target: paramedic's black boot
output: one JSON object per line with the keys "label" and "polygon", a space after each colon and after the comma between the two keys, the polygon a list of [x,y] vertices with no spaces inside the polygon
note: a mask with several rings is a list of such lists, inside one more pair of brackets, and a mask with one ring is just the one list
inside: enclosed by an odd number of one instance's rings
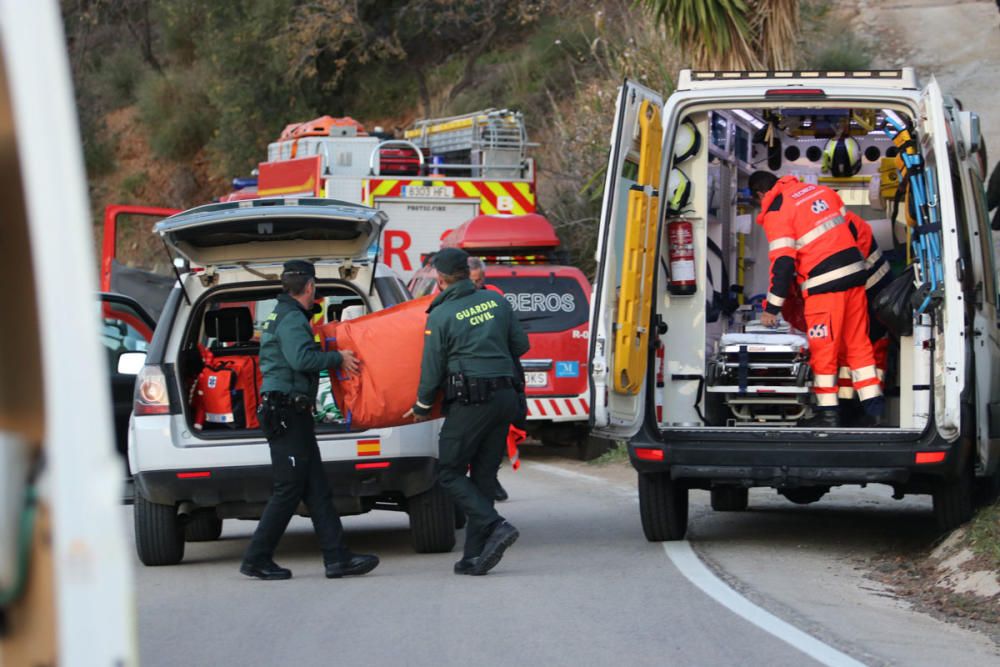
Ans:
{"label": "paramedic's black boot", "polygon": [[836,428],[840,427],[840,414],[838,409],[817,409],[812,417],[802,422],[800,426],[808,428]]}
{"label": "paramedic's black boot", "polygon": [[353,554],[345,561],[325,564],[325,574],[327,578],[340,578],[344,576],[359,575],[363,575],[371,571],[377,567],[379,563],[378,557],[373,555]]}
{"label": "paramedic's black boot", "polygon": [[496,485],[496,489],[494,497],[496,501],[505,501],[510,497],[506,491],[497,479]]}
{"label": "paramedic's black boot", "polygon": [[293,576],[290,570],[279,566],[272,561],[269,561],[261,565],[257,565],[245,562],[241,564],[240,572],[247,576],[264,580],[284,580],[289,579]]}
{"label": "paramedic's black boot", "polygon": [[505,520],[499,520],[493,528],[488,538],[481,554],[478,558],[470,573],[475,576],[484,575],[499,563],[504,553],[519,537],[519,531],[512,525]]}
{"label": "paramedic's black boot", "polygon": [[884,422],[883,416],[885,407],[883,395],[864,401],[861,404],[864,410],[864,414],[859,419],[857,425],[861,427],[872,428],[877,428],[883,426]]}
{"label": "paramedic's black boot", "polygon": [[880,415],[872,415],[864,414],[856,422],[858,427],[867,428],[878,428],[884,426],[884,418]]}

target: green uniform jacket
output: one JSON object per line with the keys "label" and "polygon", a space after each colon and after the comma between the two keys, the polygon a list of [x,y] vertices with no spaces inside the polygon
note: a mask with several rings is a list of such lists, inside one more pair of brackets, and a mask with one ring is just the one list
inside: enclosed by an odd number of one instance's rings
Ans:
{"label": "green uniform jacket", "polygon": [[421,370],[417,401],[413,409],[415,414],[428,414],[433,404],[438,390],[442,388],[448,375],[460,372],[469,377],[515,377],[513,359],[522,356],[529,348],[529,341],[507,300],[501,295],[489,290],[478,290],[471,280],[461,280],[448,287],[433,300],[428,310]]}
{"label": "green uniform jacket", "polygon": [[260,366],[263,378],[261,392],[300,393],[315,398],[318,387],[319,371],[339,367],[343,359],[337,351],[323,352],[314,338],[307,311],[289,294],[281,294],[277,299],[277,305],[262,325],[260,356]]}

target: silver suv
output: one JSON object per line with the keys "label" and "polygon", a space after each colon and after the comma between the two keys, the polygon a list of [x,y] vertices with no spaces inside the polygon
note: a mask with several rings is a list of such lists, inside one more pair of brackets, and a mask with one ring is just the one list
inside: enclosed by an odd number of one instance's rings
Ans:
{"label": "silver suv", "polygon": [[[258,356],[259,326],[273,309],[280,288],[281,263],[292,258],[308,259],[316,263],[318,311],[316,322],[334,321],[359,312],[371,313],[411,298],[402,281],[377,260],[377,241],[387,219],[383,212],[329,199],[269,199],[205,205],[175,215],[159,223],[154,230],[188,265],[167,301],[135,387],[134,411],[129,424],[128,457],[135,484],[134,519],[138,557],[145,565],[170,565],[182,561],[185,542],[218,539],[224,519],[258,519],[271,490],[271,472],[268,446],[259,428],[246,428],[252,419],[225,423],[199,422],[192,405],[193,389],[203,366],[203,349],[217,357]],[[419,552],[445,552],[454,546],[455,515],[451,501],[435,483],[438,422],[362,431],[351,426],[349,409],[330,410],[328,401],[316,435],[340,514],[360,514],[377,508],[409,512],[413,547]],[[386,353],[381,350],[360,350],[361,357]]]}

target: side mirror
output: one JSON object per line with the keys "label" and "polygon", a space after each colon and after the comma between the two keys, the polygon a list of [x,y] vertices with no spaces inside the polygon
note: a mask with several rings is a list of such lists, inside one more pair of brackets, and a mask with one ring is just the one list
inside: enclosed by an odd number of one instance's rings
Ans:
{"label": "side mirror", "polygon": [[118,356],[117,369],[117,373],[125,375],[137,375],[145,364],[147,354],[144,352],[125,352]]}

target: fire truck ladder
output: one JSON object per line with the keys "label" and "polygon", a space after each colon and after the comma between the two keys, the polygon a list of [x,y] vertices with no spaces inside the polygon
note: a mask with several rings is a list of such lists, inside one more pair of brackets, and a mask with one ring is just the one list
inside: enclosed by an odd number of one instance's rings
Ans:
{"label": "fire truck ladder", "polygon": [[529,146],[523,115],[518,111],[489,109],[464,115],[417,121],[404,135],[406,139],[416,144],[430,156],[431,167],[467,172],[470,177],[494,176],[510,178],[515,177],[525,168],[526,151]]}

